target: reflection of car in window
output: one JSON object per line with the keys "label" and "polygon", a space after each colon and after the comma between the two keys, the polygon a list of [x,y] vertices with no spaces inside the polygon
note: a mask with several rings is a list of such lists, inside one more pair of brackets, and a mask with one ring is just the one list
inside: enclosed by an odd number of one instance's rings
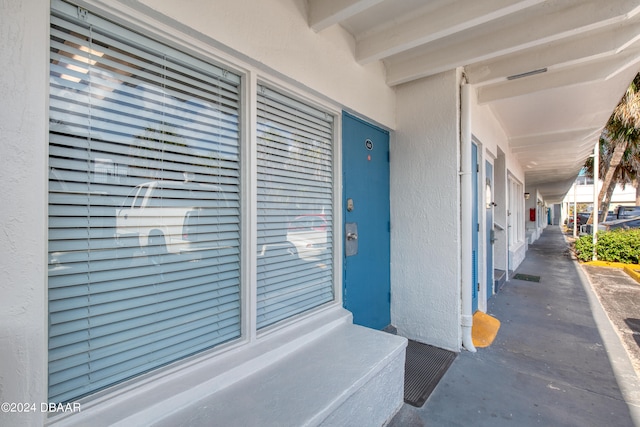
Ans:
{"label": "reflection of car in window", "polygon": [[209,184],[175,181],[152,181],[135,186],[117,213],[116,224],[116,237],[120,247],[137,248],[143,249],[147,255],[170,253],[184,253],[219,248],[220,219],[230,207],[219,187]]}
{"label": "reflection of car in window", "polygon": [[311,214],[307,215],[302,215],[297,217],[288,224],[286,240],[295,246],[299,257],[308,260],[317,260],[321,257],[329,252],[330,239],[329,232],[329,224],[324,215],[325,214]]}

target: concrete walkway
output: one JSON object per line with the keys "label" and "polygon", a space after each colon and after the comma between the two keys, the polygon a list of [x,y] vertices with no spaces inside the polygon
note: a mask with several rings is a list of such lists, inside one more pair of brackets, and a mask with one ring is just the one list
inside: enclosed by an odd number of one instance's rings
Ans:
{"label": "concrete walkway", "polygon": [[526,258],[515,273],[541,276],[539,283],[511,279],[489,302],[488,313],[499,319],[502,325],[494,344],[475,353],[462,351],[422,408],[416,408],[405,404],[389,425],[393,427],[432,426],[485,426],[489,427],[512,426],[640,427],[640,383],[619,338],[605,314],[580,266],[570,257],[567,244],[558,226],[548,226],[538,241],[530,246]]}

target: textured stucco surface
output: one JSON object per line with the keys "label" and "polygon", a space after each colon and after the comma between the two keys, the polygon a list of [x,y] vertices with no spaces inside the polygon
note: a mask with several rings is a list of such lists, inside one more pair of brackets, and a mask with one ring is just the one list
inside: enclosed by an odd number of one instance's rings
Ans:
{"label": "textured stucco surface", "polygon": [[395,356],[377,375],[372,378],[325,420],[320,425],[324,427],[336,427],[369,425],[373,426],[384,425],[396,414],[403,404],[404,388],[405,352],[403,351]]}
{"label": "textured stucco surface", "polygon": [[0,5],[0,55],[3,59],[3,73],[0,79],[0,173],[2,184],[0,191],[0,297],[0,402],[36,403],[38,412],[8,413],[0,412],[0,425],[41,425],[43,415],[39,411],[41,402],[46,402],[46,216],[46,127],[47,123],[46,106],[48,78],[47,62],[48,44],[48,5],[34,0],[3,0]]}
{"label": "textured stucco surface", "polygon": [[398,109],[398,127],[391,145],[391,242],[392,323],[398,328],[399,334],[415,340],[459,352],[461,342],[460,321],[460,239],[459,177],[458,86],[456,71],[452,71],[400,86],[397,91]]}

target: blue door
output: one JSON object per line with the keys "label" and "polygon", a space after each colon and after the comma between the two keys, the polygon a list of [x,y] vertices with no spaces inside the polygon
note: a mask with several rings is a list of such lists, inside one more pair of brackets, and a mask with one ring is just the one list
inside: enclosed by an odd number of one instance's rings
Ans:
{"label": "blue door", "polygon": [[478,236],[479,232],[478,197],[478,148],[476,144],[472,144],[472,228],[472,313],[476,311],[478,307],[478,293],[479,289],[478,270],[478,254],[479,240]]}
{"label": "blue door", "polygon": [[346,113],[343,113],[342,143],[343,147],[343,164],[344,252],[343,303],[345,308],[353,313],[354,323],[375,329],[382,329],[390,325],[390,221],[389,194],[389,133]]}
{"label": "blue door", "polygon": [[493,294],[494,275],[493,260],[494,229],[493,218],[494,207],[493,198],[493,166],[490,162],[486,161],[485,165],[486,181],[485,191],[486,199],[486,233],[486,284],[487,298],[490,298]]}

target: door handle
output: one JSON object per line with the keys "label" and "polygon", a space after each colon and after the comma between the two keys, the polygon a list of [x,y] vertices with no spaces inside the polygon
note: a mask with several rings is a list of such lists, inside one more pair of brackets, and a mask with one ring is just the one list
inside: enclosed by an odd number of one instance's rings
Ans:
{"label": "door handle", "polygon": [[345,223],[345,255],[347,257],[356,255],[358,252],[358,234],[357,223]]}

